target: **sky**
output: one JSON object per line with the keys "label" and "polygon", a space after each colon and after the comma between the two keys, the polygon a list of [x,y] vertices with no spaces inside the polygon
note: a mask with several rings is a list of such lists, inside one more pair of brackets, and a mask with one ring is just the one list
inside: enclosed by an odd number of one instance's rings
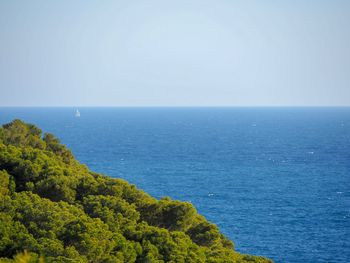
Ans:
{"label": "sky", "polygon": [[34,0],[30,1],[0,0],[0,106],[226,106],[350,106],[350,1],[346,0],[255,0],[186,0],[168,1],[160,0],[108,1],[62,0],[58,1]]}

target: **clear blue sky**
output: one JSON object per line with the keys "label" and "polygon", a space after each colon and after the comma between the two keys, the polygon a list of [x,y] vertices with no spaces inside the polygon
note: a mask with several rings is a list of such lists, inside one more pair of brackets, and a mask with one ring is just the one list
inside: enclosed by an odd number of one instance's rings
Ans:
{"label": "clear blue sky", "polygon": [[341,106],[350,106],[350,1],[332,0],[250,1],[219,0],[137,1],[85,1],[81,0],[39,1],[2,0],[0,4],[0,106],[292,106]]}

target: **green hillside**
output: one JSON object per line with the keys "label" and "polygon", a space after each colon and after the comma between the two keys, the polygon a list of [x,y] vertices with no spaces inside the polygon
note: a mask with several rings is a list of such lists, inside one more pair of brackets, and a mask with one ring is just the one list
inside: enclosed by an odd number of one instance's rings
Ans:
{"label": "green hillside", "polygon": [[51,134],[42,134],[41,130],[33,125],[14,120],[0,128],[0,262],[164,262],[272,262],[266,258],[240,254],[235,252],[233,243],[221,234],[217,226],[207,221],[190,203],[177,201],[166,198],[157,200],[141,190],[123,180],[111,178],[91,171],[76,160],[70,151]]}

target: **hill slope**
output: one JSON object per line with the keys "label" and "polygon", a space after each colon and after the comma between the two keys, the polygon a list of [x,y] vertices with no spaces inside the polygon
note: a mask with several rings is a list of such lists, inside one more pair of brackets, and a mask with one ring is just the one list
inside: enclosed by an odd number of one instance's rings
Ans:
{"label": "hill slope", "polygon": [[[37,262],[44,260],[48,262],[221,262],[272,262],[261,257],[240,254],[234,251],[233,243],[220,233],[217,227],[198,214],[195,208],[189,203],[172,200],[168,198],[157,200],[123,180],[112,178],[92,172],[73,157],[72,153],[51,134],[42,134],[41,130],[33,125],[14,120],[0,128],[0,257],[2,262]],[[15,255],[26,250],[31,254],[16,255],[16,259],[12,260]]]}

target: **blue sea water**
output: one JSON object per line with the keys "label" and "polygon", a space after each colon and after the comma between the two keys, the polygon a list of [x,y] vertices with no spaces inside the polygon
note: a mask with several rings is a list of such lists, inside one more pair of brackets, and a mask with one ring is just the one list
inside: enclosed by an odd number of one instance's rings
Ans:
{"label": "blue sea water", "polygon": [[165,196],[192,202],[199,212],[218,225],[221,231],[234,241],[237,250],[243,253],[264,255],[278,262],[350,262],[350,108],[80,108],[81,118],[75,118],[75,108],[0,108],[0,124],[7,123],[16,117],[35,124],[47,132],[53,133],[72,150],[75,156],[92,170],[125,179],[157,198]]}

